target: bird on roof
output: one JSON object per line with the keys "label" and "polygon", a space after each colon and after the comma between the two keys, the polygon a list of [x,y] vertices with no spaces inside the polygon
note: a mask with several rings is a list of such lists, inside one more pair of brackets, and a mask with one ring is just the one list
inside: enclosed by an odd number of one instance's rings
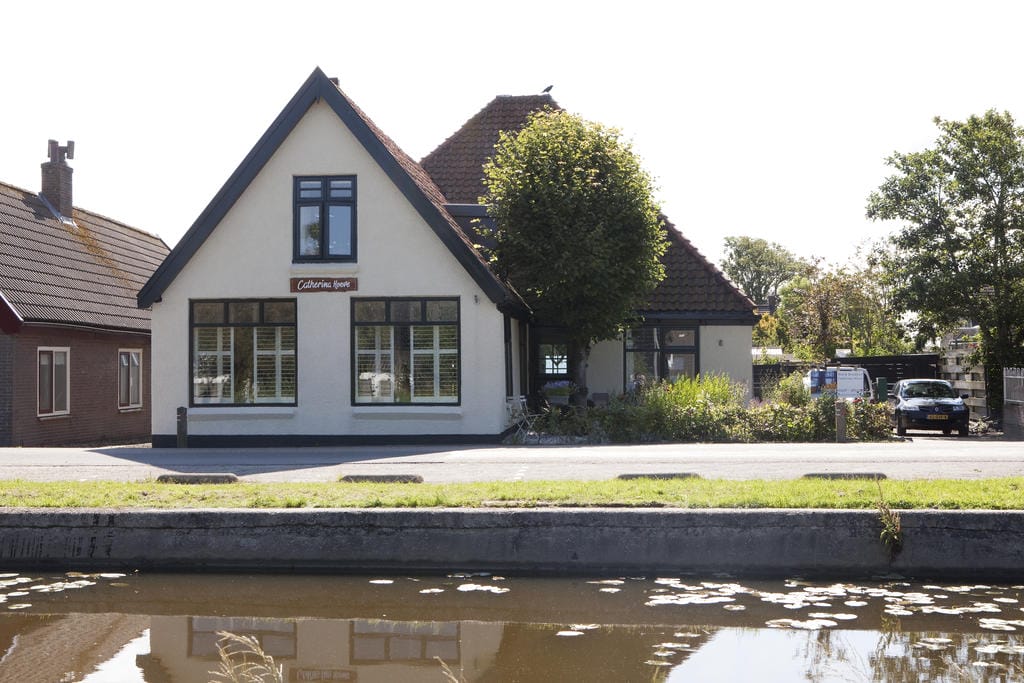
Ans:
{"label": "bird on roof", "polygon": [[542,94],[546,94],[550,92],[552,90],[553,86],[554,85],[549,85],[542,90]]}

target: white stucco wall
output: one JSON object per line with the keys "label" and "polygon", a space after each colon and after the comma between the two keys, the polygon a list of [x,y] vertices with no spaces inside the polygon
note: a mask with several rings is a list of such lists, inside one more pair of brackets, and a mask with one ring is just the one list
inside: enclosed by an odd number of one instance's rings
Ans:
{"label": "white stucco wall", "polygon": [[611,398],[623,393],[624,362],[624,350],[622,337],[597,343],[592,347],[587,370],[587,382],[590,393],[607,393]]}
{"label": "white stucco wall", "polygon": [[[699,326],[698,336],[699,370],[700,374],[725,373],[735,381],[744,383],[747,389],[747,399],[751,398],[753,376],[750,352],[752,327],[743,325]],[[624,392],[624,356],[623,339],[618,339],[596,343],[592,349],[588,371],[588,383],[591,392],[607,392],[613,396]]]}
{"label": "white stucco wall", "polygon": [[[264,434],[285,435],[491,434],[501,432],[505,421],[505,392],[503,316],[326,103],[315,103],[153,308],[153,434],[175,434],[175,407],[189,405],[190,386],[188,308],[190,299],[210,299],[294,297],[297,301],[297,407],[232,407],[192,406],[189,410],[189,434],[206,435]],[[461,404],[457,406],[351,406],[351,298],[376,296],[458,297],[460,301],[461,363]],[[356,175],[358,263],[293,264],[293,179],[295,175]],[[290,293],[290,277],[357,277],[357,293]]]}
{"label": "white stucco wall", "polygon": [[752,396],[753,375],[751,353],[751,343],[752,327],[747,325],[722,325],[718,326],[704,326],[699,329],[699,354],[700,374],[721,373],[729,375],[734,381],[743,382],[746,386],[748,401]]}

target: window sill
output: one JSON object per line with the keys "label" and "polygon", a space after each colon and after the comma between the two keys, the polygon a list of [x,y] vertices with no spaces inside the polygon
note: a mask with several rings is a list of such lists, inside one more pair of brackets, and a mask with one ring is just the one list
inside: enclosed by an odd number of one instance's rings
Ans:
{"label": "window sill", "polygon": [[139,405],[137,406],[133,406],[119,407],[118,409],[120,413],[135,413],[143,411],[143,406]]}
{"label": "window sill", "polygon": [[239,419],[289,419],[294,417],[297,411],[296,407],[288,406],[238,406],[226,407],[204,406],[193,406],[188,409],[188,421],[197,421],[218,420],[226,418]]}
{"label": "window sill", "polygon": [[65,419],[72,417],[69,411],[65,413],[49,414],[37,414],[37,419],[43,421],[47,421]]}
{"label": "window sill", "polygon": [[361,405],[353,406],[352,411],[353,418],[359,420],[405,420],[416,419],[439,420],[460,420],[463,416],[462,406],[418,406],[411,404],[396,406],[378,405]]}

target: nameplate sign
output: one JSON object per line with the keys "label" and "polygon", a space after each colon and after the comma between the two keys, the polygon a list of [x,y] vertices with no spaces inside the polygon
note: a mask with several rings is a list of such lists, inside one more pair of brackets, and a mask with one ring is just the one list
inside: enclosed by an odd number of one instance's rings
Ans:
{"label": "nameplate sign", "polygon": [[317,292],[353,292],[358,290],[358,282],[357,278],[290,278],[290,291],[294,293]]}
{"label": "nameplate sign", "polygon": [[356,672],[352,670],[328,669],[303,669],[291,669],[290,681],[294,683],[309,682],[320,682],[337,681],[352,682],[356,681]]}

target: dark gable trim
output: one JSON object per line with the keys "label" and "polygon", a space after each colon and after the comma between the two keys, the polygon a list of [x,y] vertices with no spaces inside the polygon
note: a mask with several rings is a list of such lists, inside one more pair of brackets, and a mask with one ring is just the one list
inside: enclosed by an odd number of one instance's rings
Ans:
{"label": "dark gable trim", "polygon": [[161,299],[162,294],[198,250],[314,103],[321,99],[330,106],[344,123],[490,299],[501,308],[515,308],[515,298],[508,289],[462,240],[440,210],[425,194],[359,114],[355,111],[336,86],[318,66],[313,72],[180,241],[138,294],[138,306],[145,309]]}

